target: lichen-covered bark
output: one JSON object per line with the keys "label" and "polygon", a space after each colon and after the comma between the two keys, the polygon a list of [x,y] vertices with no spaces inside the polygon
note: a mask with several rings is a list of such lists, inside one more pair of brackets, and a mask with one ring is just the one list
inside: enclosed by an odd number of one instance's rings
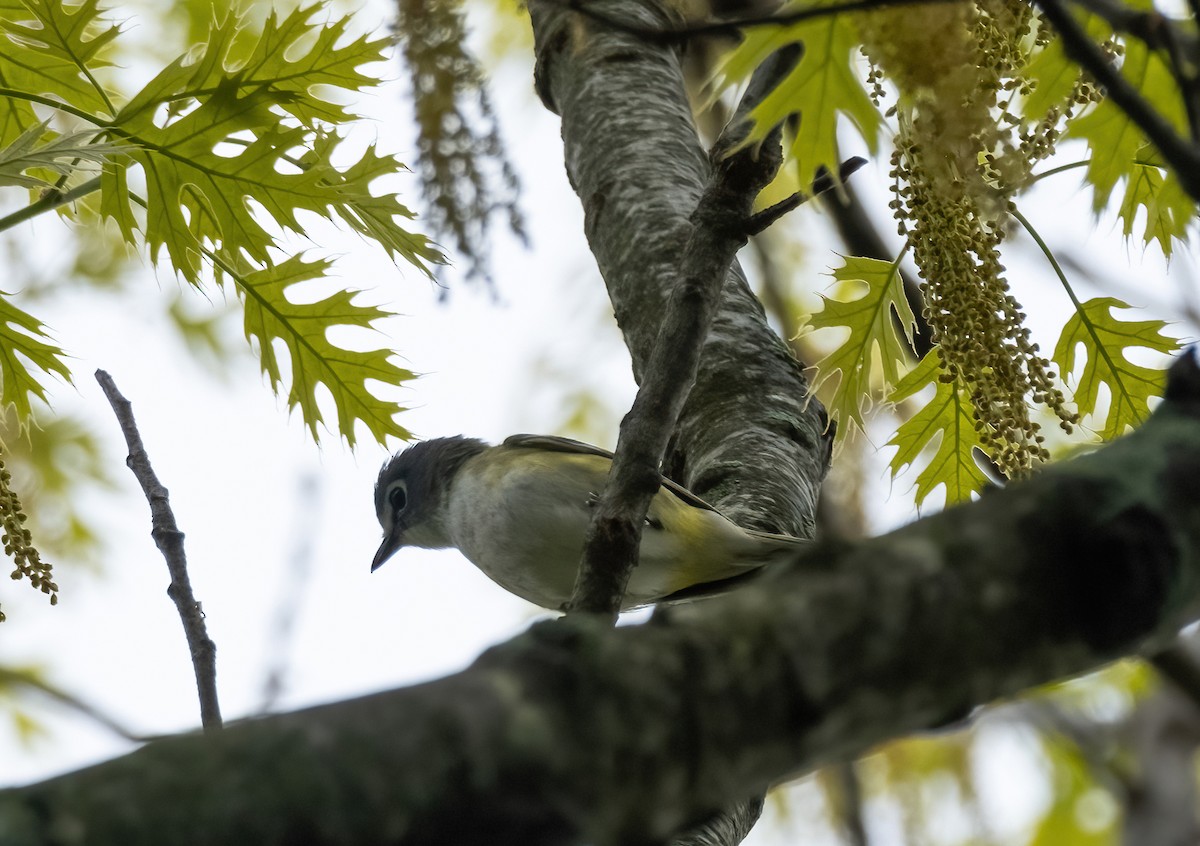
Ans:
{"label": "lichen-covered bark", "polygon": [[[561,115],[568,174],[585,210],[585,232],[602,274],[640,382],[661,322],[664,304],[676,281],[691,224],[688,219],[706,183],[709,165],[694,127],[676,51],[614,30],[569,11],[557,3],[530,3],[536,42],[538,89],[548,106]],[[731,270],[702,355],[698,376],[685,406],[665,464],[665,471],[745,525],[811,537],[817,492],[828,465],[830,440],[825,413],[818,402],[808,400],[801,366],[773,332],[736,263]],[[594,5],[614,18],[666,26],[670,19],[660,3],[637,0],[601,0]]]}
{"label": "lichen-covered bark", "polygon": [[214,737],[189,736],[158,742],[121,759],[33,786],[0,792],[0,842],[7,846],[139,844],[462,844],[653,843],[780,779],[865,751],[884,740],[960,717],[975,706],[1142,649],[1159,649],[1200,612],[1200,364],[1189,354],[1176,363],[1165,401],[1141,430],[1094,453],[1049,468],[1033,479],[861,544],[819,547],[769,578],[680,612],[670,609],[647,624],[613,629],[586,618],[544,623],[484,655],[465,672],[430,684],[232,726]]}

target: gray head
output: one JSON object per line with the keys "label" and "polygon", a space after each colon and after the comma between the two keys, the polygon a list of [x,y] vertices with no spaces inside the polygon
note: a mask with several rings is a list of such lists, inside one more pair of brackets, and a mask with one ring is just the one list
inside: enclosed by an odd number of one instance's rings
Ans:
{"label": "gray head", "polygon": [[465,461],[487,449],[489,445],[481,440],[459,436],[432,439],[415,444],[397,454],[381,468],[374,490],[375,511],[384,533],[384,539],[373,560],[372,571],[378,568],[402,546],[411,545],[435,548],[451,545],[441,525],[442,508],[450,484]]}

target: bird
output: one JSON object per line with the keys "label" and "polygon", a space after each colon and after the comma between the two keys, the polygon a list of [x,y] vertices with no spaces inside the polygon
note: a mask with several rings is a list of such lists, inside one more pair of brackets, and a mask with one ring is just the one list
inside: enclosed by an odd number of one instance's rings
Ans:
{"label": "bird", "polygon": [[[505,590],[548,610],[565,610],[572,593],[592,512],[609,474],[613,453],[563,436],[519,434],[496,446],[462,435],[423,440],[396,454],[381,467],[374,490],[374,506],[384,536],[371,564],[372,573],[403,547],[456,548],[480,570]],[[727,591],[771,563],[792,559],[809,540],[741,528],[694,493],[662,476],[651,502],[641,538],[638,563],[629,581],[621,611],[657,603],[693,600]]]}

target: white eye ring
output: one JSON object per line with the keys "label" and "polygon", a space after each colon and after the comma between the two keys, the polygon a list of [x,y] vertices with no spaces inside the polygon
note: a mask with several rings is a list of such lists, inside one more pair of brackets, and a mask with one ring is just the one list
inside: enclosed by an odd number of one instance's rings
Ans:
{"label": "white eye ring", "polygon": [[407,484],[405,480],[397,480],[390,484],[387,489],[385,494],[385,498],[391,509],[392,513],[398,513],[404,510],[407,505]]}

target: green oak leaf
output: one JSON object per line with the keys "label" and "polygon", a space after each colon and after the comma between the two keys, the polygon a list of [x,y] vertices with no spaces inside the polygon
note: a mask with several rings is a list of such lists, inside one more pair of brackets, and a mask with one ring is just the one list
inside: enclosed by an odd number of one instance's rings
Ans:
{"label": "green oak leaf", "polygon": [[857,130],[871,152],[876,152],[883,118],[871,99],[855,65],[860,42],[857,25],[849,15],[832,15],[808,20],[791,26],[763,27],[751,31],[718,69],[714,87],[720,90],[748,79],[755,68],[777,49],[798,42],[804,43],[803,55],[791,71],[750,114],[754,127],[748,140],[759,140],[773,127],[795,114],[800,116],[789,150],[790,157],[799,166],[801,182],[806,184],[819,167],[825,167],[836,174],[841,160],[838,150],[837,131],[840,117],[844,115]]}
{"label": "green oak leaf", "polygon": [[[111,104],[94,72],[110,64],[103,59],[106,50],[119,33],[119,28],[103,19],[98,0],[69,4],[56,0],[0,0],[0,87],[46,96],[80,109],[111,115]],[[0,146],[7,145],[40,121],[27,100],[0,96]]]}
{"label": "green oak leaf", "polygon": [[817,372],[811,389],[816,390],[836,373],[840,374],[832,399],[827,405],[831,415],[842,422],[840,433],[846,433],[849,422],[863,429],[863,405],[881,380],[885,387],[895,384],[900,377],[900,366],[912,358],[912,341],[916,319],[906,299],[899,271],[899,260],[891,262],[861,257],[844,257],[843,264],[831,273],[843,288],[859,289],[860,295],[852,299],[838,299],[822,296],[824,308],[810,317],[809,325],[815,328],[844,328],[850,330],[847,338],[815,365]]}
{"label": "green oak leaf", "polygon": [[95,141],[96,131],[88,130],[65,134],[58,134],[48,131],[45,123],[33,125],[10,144],[0,149],[0,187],[17,186],[33,189],[52,188],[52,176],[76,173],[81,162],[101,164],[123,149],[120,145]]}
{"label": "green oak leaf", "polygon": [[976,430],[976,421],[969,393],[957,380],[943,381],[940,357],[936,348],[925,355],[915,368],[897,383],[888,400],[897,403],[910,398],[931,384],[935,387],[934,397],[907,420],[902,423],[886,445],[898,448],[889,465],[893,477],[916,462],[936,444],[936,448],[917,478],[915,496],[918,506],[939,486],[944,486],[947,504],[964,501],[987,484],[988,480],[975,458],[975,450],[984,451]]}
{"label": "green oak leaf", "polygon": [[1112,314],[1112,309],[1130,309],[1129,305],[1116,298],[1100,297],[1082,303],[1063,328],[1052,357],[1068,385],[1082,358],[1083,369],[1075,384],[1074,400],[1081,415],[1096,415],[1100,387],[1105,385],[1110,395],[1110,404],[1102,421],[1094,419],[1093,425],[1103,422],[1098,431],[1105,440],[1120,436],[1127,427],[1134,427],[1149,417],[1149,398],[1160,396],[1165,379],[1164,370],[1132,363],[1125,355],[1124,349],[1142,348],[1166,354],[1178,350],[1179,342],[1160,333],[1167,324],[1162,320],[1122,321]]}
{"label": "green oak leaf", "polygon": [[44,324],[12,304],[4,293],[0,291],[0,404],[15,407],[19,420],[27,426],[31,409],[31,396],[46,402],[46,387],[30,368],[43,374],[55,374],[70,383],[70,372],[64,360],[65,354],[44,332]]}
{"label": "green oak leaf", "polygon": [[393,418],[403,408],[396,403],[375,397],[365,383],[374,379],[392,387],[415,378],[415,374],[392,363],[390,350],[354,351],[333,344],[326,336],[330,325],[366,327],[389,314],[376,307],[356,304],[357,291],[343,289],[313,303],[298,303],[288,299],[287,289],[299,283],[323,277],[331,264],[325,260],[307,261],[295,255],[282,263],[259,270],[243,270],[244,263],[228,256],[218,257],[225,273],[234,280],[243,303],[246,337],[258,342],[262,369],[277,392],[285,380],[273,343],[282,339],[290,356],[289,408],[298,407],[315,440],[323,416],[317,402],[316,390],[321,384],[330,392],[336,409],[338,429],[352,447],[355,441],[354,421],[361,420],[380,443],[390,434],[409,440],[412,435]]}

